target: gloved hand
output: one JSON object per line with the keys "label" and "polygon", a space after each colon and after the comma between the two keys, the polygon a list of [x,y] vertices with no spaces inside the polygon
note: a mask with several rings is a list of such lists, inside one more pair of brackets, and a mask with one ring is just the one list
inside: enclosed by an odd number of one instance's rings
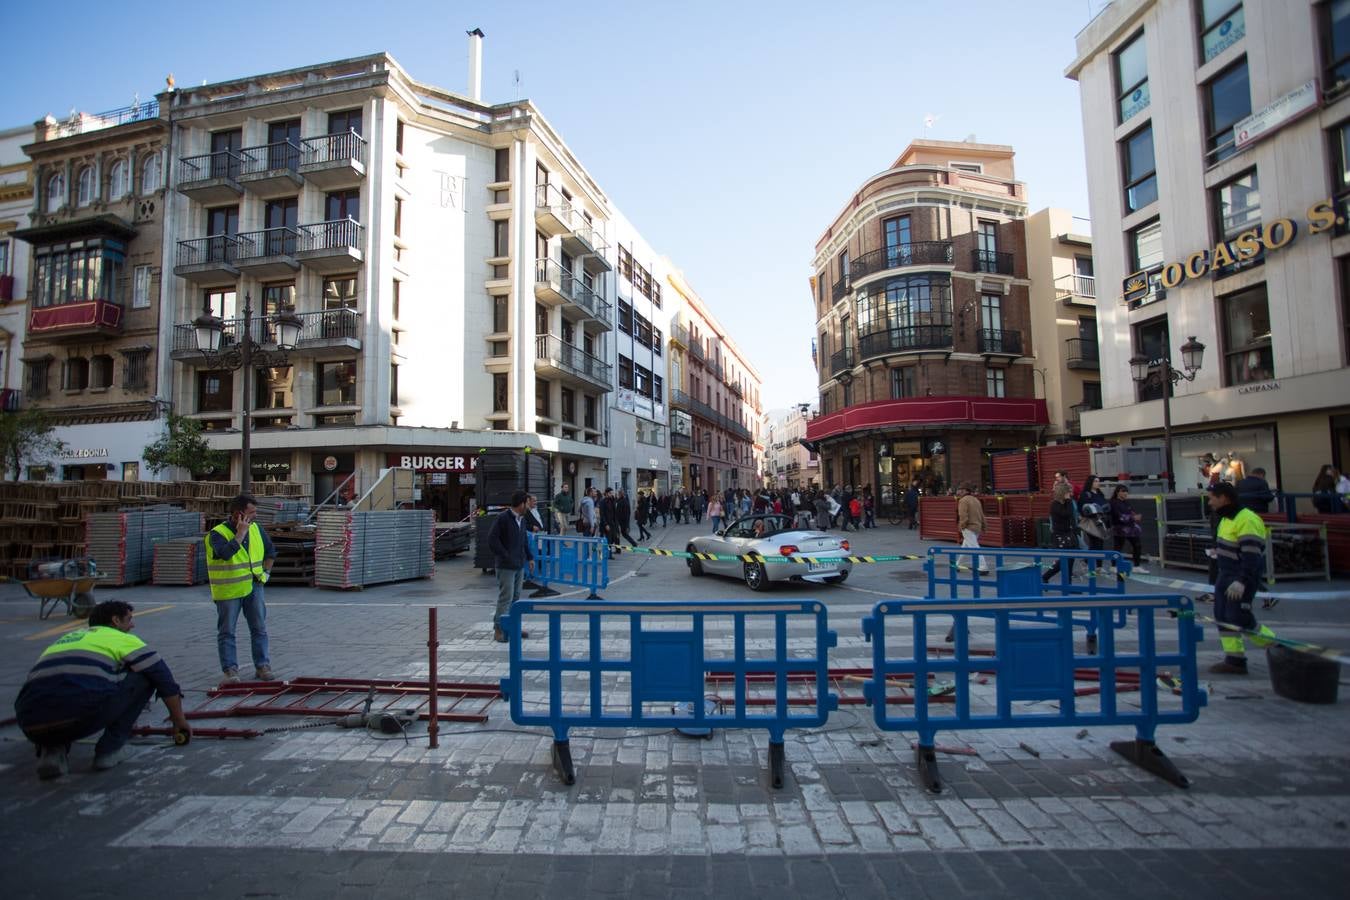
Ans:
{"label": "gloved hand", "polygon": [[1225,595],[1227,599],[1233,602],[1240,602],[1246,590],[1240,581],[1234,581],[1225,589]]}

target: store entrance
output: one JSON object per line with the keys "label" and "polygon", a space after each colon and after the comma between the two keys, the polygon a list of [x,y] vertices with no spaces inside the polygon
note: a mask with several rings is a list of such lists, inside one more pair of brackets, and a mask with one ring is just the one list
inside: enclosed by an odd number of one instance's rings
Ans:
{"label": "store entrance", "polygon": [[[421,489],[421,499],[418,504],[419,508],[433,510],[437,522],[452,522],[466,519],[472,514],[475,503],[474,475],[462,475],[457,473],[425,472],[419,474],[419,485]],[[469,483],[461,483],[466,478]]]}

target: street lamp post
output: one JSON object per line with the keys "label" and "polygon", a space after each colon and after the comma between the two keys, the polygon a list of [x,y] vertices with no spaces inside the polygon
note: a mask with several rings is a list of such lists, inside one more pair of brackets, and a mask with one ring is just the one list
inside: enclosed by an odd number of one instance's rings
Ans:
{"label": "street lamp post", "polygon": [[291,306],[284,307],[271,317],[260,317],[260,325],[270,324],[276,328],[276,350],[270,350],[253,339],[251,324],[252,317],[251,294],[245,293],[242,336],[228,346],[222,347],[226,322],[207,310],[193,322],[197,347],[209,369],[232,371],[242,370],[243,408],[241,447],[241,493],[247,493],[251,486],[251,413],[252,409],[251,376],[255,362],[266,367],[281,367],[289,365],[288,351],[294,348],[303,324]]}
{"label": "street lamp post", "polygon": [[1193,381],[1202,365],[1205,346],[1191,336],[1181,349],[1184,372],[1176,370],[1170,363],[1170,348],[1164,348],[1164,355],[1159,359],[1150,359],[1141,355],[1132,357],[1129,361],[1133,380],[1141,386],[1158,385],[1162,387],[1165,462],[1167,469],[1168,493],[1175,492],[1175,477],[1172,453],[1170,399],[1171,387],[1178,384],[1180,380]]}

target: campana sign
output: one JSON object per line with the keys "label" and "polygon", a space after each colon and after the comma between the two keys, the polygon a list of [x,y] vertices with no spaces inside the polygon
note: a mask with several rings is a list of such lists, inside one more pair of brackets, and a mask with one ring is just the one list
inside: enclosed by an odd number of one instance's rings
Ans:
{"label": "campana sign", "polygon": [[[1301,228],[1294,219],[1285,217],[1261,224],[1242,232],[1230,240],[1219,242],[1212,247],[1195,251],[1182,260],[1165,263],[1158,272],[1157,282],[1166,289],[1178,287],[1187,281],[1255,258],[1265,253],[1279,250],[1294,242]],[[1309,207],[1305,214],[1307,234],[1316,234],[1329,231],[1346,221],[1337,215],[1333,200],[1323,199]],[[1127,277],[1122,284],[1125,302],[1141,300],[1149,292],[1151,271],[1139,271]]]}

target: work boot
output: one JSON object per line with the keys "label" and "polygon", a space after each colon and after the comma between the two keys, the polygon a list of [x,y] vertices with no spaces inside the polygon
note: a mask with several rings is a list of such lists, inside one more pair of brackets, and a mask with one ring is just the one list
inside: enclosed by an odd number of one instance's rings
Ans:
{"label": "work boot", "polygon": [[1239,663],[1227,658],[1209,667],[1208,671],[1212,674],[1223,675],[1245,675],[1249,674],[1245,660]]}
{"label": "work boot", "polygon": [[126,749],[125,745],[110,753],[104,754],[96,754],[93,763],[93,769],[96,771],[105,771],[113,768],[122,762],[126,754]]}
{"label": "work boot", "polygon": [[49,746],[40,748],[40,756],[37,768],[37,775],[42,780],[51,780],[69,773],[67,748],[60,746]]}
{"label": "work boot", "polygon": [[275,680],[270,665],[262,665],[255,668],[255,680],[259,681],[268,682]]}
{"label": "work boot", "polygon": [[508,640],[504,630],[499,626],[494,626],[494,641],[500,643],[506,643]]}
{"label": "work boot", "polygon": [[220,682],[220,687],[237,684],[241,682],[237,668],[231,668],[223,670],[223,676]]}

